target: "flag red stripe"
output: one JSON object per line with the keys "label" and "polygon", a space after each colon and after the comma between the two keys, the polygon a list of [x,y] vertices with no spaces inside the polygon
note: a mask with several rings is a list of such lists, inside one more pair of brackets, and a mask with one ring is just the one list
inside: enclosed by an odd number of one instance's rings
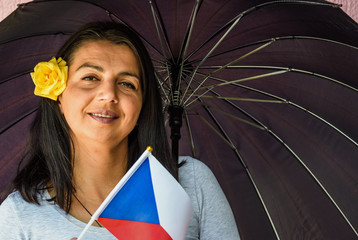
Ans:
{"label": "flag red stripe", "polygon": [[106,218],[98,218],[98,221],[106,228],[117,238],[121,240],[173,240],[170,236],[160,225],[156,224],[142,222],[123,220],[114,219]]}

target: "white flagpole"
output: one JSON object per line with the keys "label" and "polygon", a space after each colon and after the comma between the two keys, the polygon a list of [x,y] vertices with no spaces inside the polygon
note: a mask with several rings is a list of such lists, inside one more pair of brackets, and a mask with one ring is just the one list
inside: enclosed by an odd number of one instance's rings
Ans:
{"label": "white flagpole", "polygon": [[93,223],[96,219],[97,220],[100,215],[114,197],[127,181],[139,167],[143,162],[151,153],[153,149],[152,147],[147,147],[147,148],[143,153],[128,171],[123,177],[109,194],[96,211],[92,216],[90,220],[77,239],[77,240],[81,240],[89,228]]}
{"label": "white flagpole", "polygon": [[81,240],[86,232],[96,219],[92,216],[90,220],[87,224],[86,226],[83,230],[80,235],[77,239],[77,240]]}

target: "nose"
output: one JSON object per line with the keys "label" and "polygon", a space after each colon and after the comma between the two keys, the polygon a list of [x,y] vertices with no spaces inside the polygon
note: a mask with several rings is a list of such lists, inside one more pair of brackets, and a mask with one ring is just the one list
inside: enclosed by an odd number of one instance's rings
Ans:
{"label": "nose", "polygon": [[103,81],[99,87],[97,96],[97,100],[103,102],[105,102],[118,103],[119,101],[116,85],[113,81]]}

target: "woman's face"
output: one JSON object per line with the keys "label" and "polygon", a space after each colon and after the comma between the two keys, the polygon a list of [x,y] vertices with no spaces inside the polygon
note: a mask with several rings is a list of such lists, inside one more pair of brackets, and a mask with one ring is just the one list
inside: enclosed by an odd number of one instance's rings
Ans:
{"label": "woman's face", "polygon": [[67,86],[65,90],[59,98],[59,106],[67,121],[75,140],[92,140],[113,145],[117,145],[127,140],[128,134],[132,131],[136,124],[142,107],[142,92],[140,84],[140,71],[139,64],[132,50],[126,45],[116,45],[106,41],[94,41],[83,44],[74,54],[73,61],[69,68],[69,73]]}

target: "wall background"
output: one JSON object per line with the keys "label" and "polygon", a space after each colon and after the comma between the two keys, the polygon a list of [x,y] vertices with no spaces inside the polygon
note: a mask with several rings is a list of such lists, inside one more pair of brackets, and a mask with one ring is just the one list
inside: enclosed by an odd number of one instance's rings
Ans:
{"label": "wall background", "polygon": [[[342,4],[342,9],[352,18],[357,22],[358,22],[358,0],[328,0],[331,2],[335,3]],[[1,21],[13,11],[17,8],[17,4],[31,1],[29,0],[0,0],[0,21]]]}
{"label": "wall background", "polygon": [[356,0],[327,0],[334,3],[342,4],[342,9],[352,18],[357,22],[358,22],[358,1]]}

